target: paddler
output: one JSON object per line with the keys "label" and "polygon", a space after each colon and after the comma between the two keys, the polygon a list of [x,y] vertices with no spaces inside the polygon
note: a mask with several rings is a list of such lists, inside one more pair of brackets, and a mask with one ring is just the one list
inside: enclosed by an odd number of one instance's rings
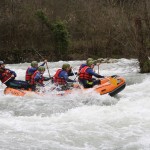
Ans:
{"label": "paddler", "polygon": [[84,87],[85,88],[91,88],[95,85],[99,85],[100,84],[100,80],[93,79],[92,76],[96,77],[97,78],[104,78],[104,76],[102,76],[94,72],[93,69],[95,65],[95,61],[93,60],[89,61],[87,63],[87,65],[86,65],[80,69],[79,74],[79,81]]}
{"label": "paddler", "polygon": [[25,81],[19,80],[15,80],[15,79],[17,75],[15,72],[9,69],[5,68],[5,63],[2,61],[0,61],[0,78],[1,82],[7,86],[8,87],[16,88],[21,89],[29,89],[30,87],[30,85]]}

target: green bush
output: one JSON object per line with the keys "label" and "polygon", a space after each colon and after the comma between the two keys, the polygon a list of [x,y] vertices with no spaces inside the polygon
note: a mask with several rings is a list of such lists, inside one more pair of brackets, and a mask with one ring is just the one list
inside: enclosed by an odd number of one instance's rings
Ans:
{"label": "green bush", "polygon": [[59,20],[52,24],[52,31],[54,40],[55,50],[57,57],[58,58],[62,59],[66,59],[67,58],[66,56],[68,55],[69,39],[69,33],[67,29],[65,24],[61,21]]}

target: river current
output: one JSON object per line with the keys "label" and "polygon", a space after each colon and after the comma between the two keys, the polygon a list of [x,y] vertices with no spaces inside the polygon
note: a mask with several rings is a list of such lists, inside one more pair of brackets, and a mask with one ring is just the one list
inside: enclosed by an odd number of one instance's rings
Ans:
{"label": "river current", "polygon": [[[92,92],[79,93],[75,91],[71,94],[64,96],[59,96],[49,93],[43,96],[33,95],[27,95],[23,97],[18,97],[10,95],[4,95],[3,92],[5,85],[1,84],[0,87],[0,150],[149,150],[150,148],[150,74],[140,74],[138,62],[136,59],[125,59],[121,59],[115,60],[111,63],[104,63],[100,65],[100,74],[106,76],[115,75],[119,75],[125,78],[127,83],[126,88],[115,97],[111,97],[108,95],[102,95]],[[30,63],[24,63],[22,64],[8,64],[5,68],[9,68],[17,73],[17,79],[24,80],[25,72]],[[63,61],[57,62],[49,62],[48,65],[49,66],[51,75],[54,75],[55,71],[62,66]],[[80,64],[84,63],[84,61],[68,61],[73,66],[74,70],[78,70]],[[48,76],[48,72],[46,70],[44,76]],[[95,70],[97,73],[97,68],[95,65]]]}

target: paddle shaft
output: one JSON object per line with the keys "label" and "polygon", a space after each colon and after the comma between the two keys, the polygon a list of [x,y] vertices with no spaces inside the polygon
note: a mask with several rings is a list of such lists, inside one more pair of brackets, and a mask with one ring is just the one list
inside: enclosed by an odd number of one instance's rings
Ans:
{"label": "paddle shaft", "polygon": [[[43,56],[37,51],[34,49],[35,52],[44,60],[45,60]],[[50,71],[49,73],[49,68],[47,63],[46,61],[46,65],[48,72],[50,78],[51,78]]]}
{"label": "paddle shaft", "polygon": [[46,86],[50,83],[52,82],[50,81],[45,84],[43,85]]}
{"label": "paddle shaft", "polygon": [[49,73],[49,68],[47,63],[46,61],[46,65],[48,72],[50,78],[51,78],[50,71]]}
{"label": "paddle shaft", "polygon": [[4,82],[2,83],[4,84],[12,78],[11,76],[10,78],[9,78]]}
{"label": "paddle shaft", "polygon": [[99,68],[99,64],[98,67],[98,74],[100,74]]}

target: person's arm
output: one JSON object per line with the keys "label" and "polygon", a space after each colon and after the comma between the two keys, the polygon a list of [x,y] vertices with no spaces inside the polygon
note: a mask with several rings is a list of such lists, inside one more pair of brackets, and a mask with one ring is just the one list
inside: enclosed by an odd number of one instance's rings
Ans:
{"label": "person's arm", "polygon": [[18,75],[13,71],[9,69],[5,69],[8,70],[14,77],[14,78]]}
{"label": "person's arm", "polygon": [[29,75],[30,73],[31,75],[38,69],[36,68],[32,67],[27,70]]}
{"label": "person's arm", "polygon": [[39,66],[44,66],[45,64],[46,62],[47,64],[47,60],[43,60],[45,61]]}
{"label": "person's arm", "polygon": [[47,81],[53,79],[50,77],[44,77],[44,81]]}
{"label": "person's arm", "polygon": [[87,69],[87,73],[89,73],[89,74],[94,76],[98,78],[104,78],[104,76],[102,76],[96,73],[91,69]]}
{"label": "person's arm", "polygon": [[68,76],[73,76],[74,75],[73,72],[68,72]]}
{"label": "person's arm", "polygon": [[38,72],[34,78],[35,81],[37,85],[41,86],[45,86],[44,85],[43,83],[39,83],[39,81],[42,77],[40,73]]}
{"label": "person's arm", "polygon": [[79,74],[77,72],[73,72],[75,71],[71,68],[73,67],[71,67],[68,73],[68,76],[72,76],[77,75]]}
{"label": "person's arm", "polygon": [[2,78],[2,74],[0,74],[0,80]]}
{"label": "person's arm", "polygon": [[68,76],[72,76],[77,75],[77,72],[74,72],[74,74],[71,70],[69,73],[68,71]]}
{"label": "person's arm", "polygon": [[34,79],[37,83],[41,77],[40,73],[36,73],[36,74],[34,78]]}
{"label": "person's arm", "polygon": [[44,66],[45,64],[45,62],[40,65],[40,66]]}
{"label": "person's arm", "polygon": [[69,82],[75,82],[77,81],[67,78],[66,81]]}
{"label": "person's arm", "polygon": [[63,70],[60,74],[60,77],[63,78],[68,82],[76,82],[76,81],[68,78],[68,73],[64,71]]}

